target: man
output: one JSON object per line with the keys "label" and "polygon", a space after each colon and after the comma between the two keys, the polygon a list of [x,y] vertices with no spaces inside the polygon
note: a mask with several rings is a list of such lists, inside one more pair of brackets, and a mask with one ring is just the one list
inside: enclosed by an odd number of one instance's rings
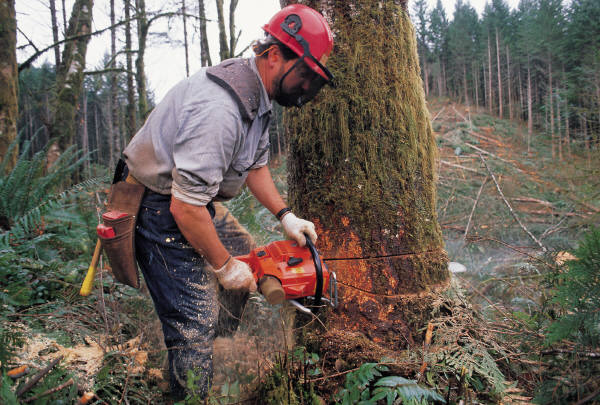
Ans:
{"label": "man", "polygon": [[315,242],[317,238],[313,223],[296,217],[286,205],[276,188],[266,165],[268,160],[268,129],[272,99],[284,106],[300,106],[312,99],[324,85],[334,78],[324,65],[333,47],[333,36],[324,18],[317,11],[302,5],[292,5],[280,10],[263,28],[268,35],[254,46],[255,57],[248,59],[231,59],[213,67],[203,69],[193,76],[177,84],[156,107],[123,153],[131,177],[146,187],[136,225],[136,256],[160,318],[168,351],[172,396],[183,397],[188,370],[193,370],[200,379],[199,388],[207,395],[212,375],[212,349],[218,313],[217,293],[212,282],[214,275],[224,289],[255,292],[256,285],[249,266],[233,258],[221,241],[213,224],[214,202],[233,198],[245,183],[256,198],[280,220],[287,235],[301,245],[305,244],[305,233]]}

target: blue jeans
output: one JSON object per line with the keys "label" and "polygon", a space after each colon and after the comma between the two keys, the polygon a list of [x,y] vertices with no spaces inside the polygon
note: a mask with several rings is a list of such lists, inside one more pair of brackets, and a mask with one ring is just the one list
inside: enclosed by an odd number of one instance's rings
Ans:
{"label": "blue jeans", "polygon": [[147,192],[141,204],[136,227],[136,256],[160,320],[168,353],[171,392],[174,397],[184,398],[188,370],[192,370],[199,379],[197,386],[203,396],[207,394],[212,376],[212,364],[213,344],[218,316],[218,298],[213,278],[208,274],[206,262],[191,246],[180,232],[169,209],[171,196]]}

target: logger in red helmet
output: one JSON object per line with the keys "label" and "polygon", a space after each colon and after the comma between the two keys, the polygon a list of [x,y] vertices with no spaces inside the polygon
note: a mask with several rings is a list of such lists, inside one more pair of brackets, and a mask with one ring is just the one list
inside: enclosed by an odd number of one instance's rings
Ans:
{"label": "logger in red helmet", "polygon": [[281,105],[286,107],[293,106],[300,107],[313,99],[325,84],[332,85],[333,74],[324,66],[333,48],[333,35],[324,17],[314,9],[300,4],[294,4],[286,7],[274,15],[271,20],[262,27],[268,35],[266,39],[259,42],[254,49],[258,56],[262,56],[268,50],[273,49],[272,44],[278,45],[279,51],[283,51],[289,62],[279,67],[281,71],[277,76],[270,96]]}
{"label": "logger in red helmet", "polygon": [[325,19],[317,11],[302,5],[292,5],[281,10],[263,27],[268,35],[254,45],[255,57],[228,59],[215,66],[206,67],[174,86],[156,106],[124,151],[116,179],[138,184],[146,187],[141,200],[134,201],[140,209],[135,219],[135,254],[161,323],[168,354],[171,399],[185,399],[189,371],[194,371],[196,396],[208,396],[213,370],[213,343],[216,336],[232,334],[236,329],[249,293],[257,289],[250,267],[234,257],[248,252],[252,241],[224,205],[218,203],[236,197],[244,184],[261,204],[279,219],[287,236],[303,246],[308,236],[315,243],[317,238],[314,223],[295,216],[276,188],[267,165],[269,156],[269,130],[273,99],[285,106],[301,106],[315,97],[324,84],[331,84],[333,77],[325,65],[333,46],[332,33]]}

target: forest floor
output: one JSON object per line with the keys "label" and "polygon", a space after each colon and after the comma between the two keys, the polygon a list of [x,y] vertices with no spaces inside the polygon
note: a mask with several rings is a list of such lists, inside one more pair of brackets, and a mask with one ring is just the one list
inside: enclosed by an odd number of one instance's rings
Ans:
{"label": "forest floor", "polygon": [[[499,322],[510,315],[539,335],[539,314],[545,310],[547,295],[545,271],[560,265],[586,229],[600,222],[600,160],[579,147],[563,145],[563,159],[553,157],[549,138],[536,132],[528,142],[526,127],[446,100],[430,100],[429,107],[439,150],[438,214],[455,277],[475,309],[491,322]],[[16,387],[58,358],[61,362],[19,400],[34,403],[70,403],[84,392],[93,392],[93,400],[99,403],[164,403],[163,392],[167,390],[166,356],[160,327],[146,289],[136,291],[113,283],[106,261],[101,264],[97,283],[91,297],[78,297],[79,286],[85,272],[93,244],[94,213],[91,220],[79,221],[90,236],[78,242],[83,246],[73,261],[51,265],[45,280],[51,279],[56,290],[49,300],[38,300],[35,305],[17,306],[7,316],[10,322],[1,344],[19,346],[5,367],[28,366],[30,373],[13,383],[6,378],[0,390],[0,399],[9,398],[8,387]],[[245,392],[283,360],[275,354],[294,352],[294,344],[287,310],[269,306],[260,295],[252,297],[242,319],[240,330],[231,338],[218,338],[215,344],[215,403],[239,403],[241,392]],[[547,379],[567,378],[555,373],[550,376],[552,357],[523,358],[523,344],[512,342],[521,349],[513,354],[519,366],[505,372],[506,379],[515,382],[501,395],[503,403],[528,403]],[[245,191],[227,206],[256,238],[258,245],[282,238],[279,224]],[[286,188],[285,161],[276,159],[272,172],[282,193]],[[576,397],[599,387],[588,382],[585,373],[579,372],[579,378],[585,389],[574,388]],[[583,360],[571,361],[563,370],[584,369]],[[54,393],[48,392],[71,379],[71,383]],[[88,210],[95,212],[95,197],[88,204]],[[318,363],[318,354],[311,353],[312,363]],[[59,268],[77,269],[64,274]]]}

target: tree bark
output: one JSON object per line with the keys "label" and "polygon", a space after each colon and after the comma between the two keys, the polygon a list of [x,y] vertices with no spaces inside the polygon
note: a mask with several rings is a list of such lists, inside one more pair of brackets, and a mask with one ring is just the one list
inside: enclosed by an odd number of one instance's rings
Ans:
{"label": "tree bark", "polygon": [[235,31],[235,11],[237,7],[238,0],[230,0],[229,19],[229,44],[230,56],[231,58],[235,57],[235,51],[237,44],[238,37]]}
{"label": "tree bark", "polygon": [[448,280],[447,259],[436,215],[435,165],[436,149],[421,81],[414,32],[407,13],[391,0],[376,2],[357,0],[328,2],[327,17],[335,34],[335,48],[328,63],[338,81],[336,89],[324,89],[317,100],[298,110],[286,110],[286,123],[290,134],[289,181],[289,202],[297,213],[315,222],[319,236],[318,246],[331,271],[335,271],[340,282],[340,307],[328,316],[329,330],[357,331],[385,347],[397,349],[418,338],[414,333],[421,323],[416,309],[427,300],[416,301],[417,294],[446,286]]}
{"label": "tree bark", "polygon": [[495,31],[496,41],[496,46],[497,66],[497,70],[498,90],[499,112],[499,117],[503,119],[503,106],[502,87],[501,70],[499,44],[499,35],[497,26]]}
{"label": "tree bark", "polygon": [[8,173],[15,166],[18,153],[18,148],[14,149],[11,155],[7,155],[9,147],[16,138],[17,134],[18,104],[17,91],[18,93],[18,75],[16,53],[16,26],[17,28],[14,0],[9,0],[0,2],[0,159],[7,162],[5,169]]}
{"label": "tree bark", "polygon": [[189,71],[190,73],[189,64],[188,41],[187,30],[187,24],[186,7],[185,0],[181,0],[182,10],[183,26],[184,42],[185,64],[186,73],[186,77],[189,77]]}
{"label": "tree bark", "polygon": [[[126,121],[126,126],[127,140],[130,140],[134,135],[137,127],[136,120],[135,93],[134,86],[132,54],[131,25],[130,9],[131,7],[130,0],[124,0],[125,16],[126,21],[125,30],[125,44],[126,64],[127,74],[126,72],[127,94]],[[116,152],[120,154],[120,146]]]}
{"label": "tree bark", "polygon": [[[88,156],[90,148],[89,144],[88,119],[88,105],[87,94],[84,88],[82,88],[82,98],[81,133],[81,140],[83,153]],[[84,165],[85,172],[85,176],[90,177],[90,164],[89,159],[86,159]]]}
{"label": "tree bark", "polygon": [[484,102],[488,107],[488,109],[490,109],[489,104],[489,99],[487,87],[486,70],[485,62],[483,62],[482,65],[483,78]]}
{"label": "tree bark", "polygon": [[219,39],[220,52],[219,53],[221,61],[230,58],[230,53],[228,45],[227,36],[225,25],[225,20],[223,6],[223,0],[216,0],[217,12],[218,17]]}
{"label": "tree bark", "polygon": [[60,65],[57,71],[57,95],[53,122],[50,129],[53,139],[58,141],[59,150],[63,151],[72,144],[75,138],[76,126],[76,112],[79,106],[79,100],[83,84],[83,72],[85,67],[87,47],[90,37],[92,16],[93,0],[75,0],[68,26],[66,37],[80,36],[76,39],[65,43]]}
{"label": "tree bark", "polygon": [[468,107],[470,103],[468,95],[468,88],[466,70],[466,62],[463,62],[463,87],[464,91],[465,103]]}
{"label": "tree bark", "polygon": [[507,66],[507,80],[508,100],[509,118],[512,122],[513,118],[512,97],[511,91],[511,87],[512,83],[511,82],[510,61],[510,57],[509,48],[507,44],[506,48]]}
{"label": "tree bark", "polygon": [[550,117],[549,121],[551,138],[552,152],[552,157],[556,157],[556,145],[554,125],[554,120],[553,97],[553,92],[552,69],[552,59],[551,55],[548,55],[548,93],[549,111]]}
{"label": "tree bark", "polygon": [[472,68],[474,80],[475,98],[475,105],[477,109],[479,106],[479,84],[478,73],[477,69],[476,64],[472,64]]}
{"label": "tree bark", "polygon": [[[51,23],[54,43],[57,43],[59,41],[58,30],[58,25],[56,15],[56,7],[55,0],[49,0],[50,11],[51,15]],[[60,47],[57,45],[54,49],[55,63],[55,69],[60,65]]]}
{"label": "tree bark", "polygon": [[566,76],[564,66],[563,67],[563,80],[567,88],[565,90],[566,95],[565,98],[565,105],[564,109],[565,121],[565,136],[567,148],[567,153],[570,158],[571,154],[571,148],[570,129],[569,110],[569,106],[568,89],[569,83],[566,79]]}
{"label": "tree bark", "polygon": [[531,71],[530,55],[528,53],[527,58],[527,100],[528,122],[528,131],[527,148],[528,154],[530,151],[530,145],[533,129],[533,112],[532,103],[533,105],[532,94]]}
{"label": "tree bark", "polygon": [[201,66],[203,67],[212,65],[209,49],[206,26],[206,21],[204,1],[200,0],[198,2],[199,13],[200,31],[200,39],[201,53],[200,51],[201,59]]}
{"label": "tree bark", "polygon": [[489,32],[488,33],[488,90],[489,104],[488,106],[490,114],[493,113],[493,103],[492,82],[492,72],[491,51],[491,46]]}
{"label": "tree bark", "polygon": [[427,58],[425,53],[424,51],[422,59],[423,67],[423,74],[425,87],[425,91],[426,97],[429,97],[429,80],[428,71]]}
{"label": "tree bark", "polygon": [[108,127],[109,167],[111,168],[115,167],[116,161],[115,157],[116,135],[118,118],[117,83],[117,74],[114,70],[116,67],[116,38],[115,15],[115,0],[110,0],[110,4],[111,38],[111,61],[110,65],[111,71],[109,75],[110,79],[109,110],[108,115]]}
{"label": "tree bark", "polygon": [[148,105],[146,85],[145,68],[144,60],[148,33],[149,31],[149,25],[146,14],[145,4],[145,0],[136,0],[138,37],[138,49],[135,63],[136,67],[135,79],[138,96],[138,113],[141,121],[144,121],[148,113]]}

